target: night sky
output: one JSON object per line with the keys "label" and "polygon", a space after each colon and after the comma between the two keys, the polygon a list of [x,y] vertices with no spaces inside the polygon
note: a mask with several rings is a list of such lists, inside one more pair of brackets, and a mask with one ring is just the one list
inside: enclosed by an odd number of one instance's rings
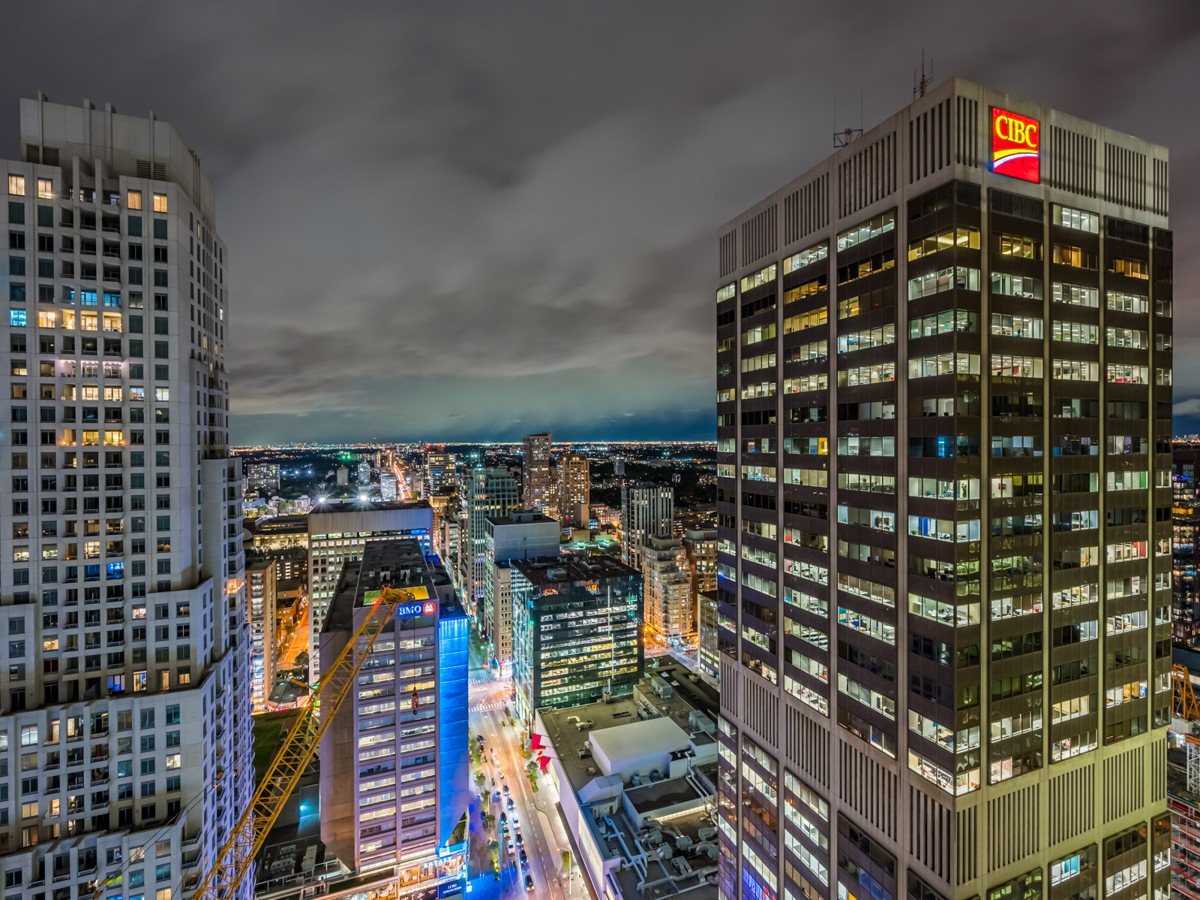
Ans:
{"label": "night sky", "polygon": [[715,433],[714,290],[718,226],[831,152],[833,130],[861,124],[869,127],[909,103],[922,49],[932,58],[934,83],[959,74],[1170,147],[1175,241],[1176,431],[1200,431],[1200,260],[1200,3],[1194,2],[751,3],[747,2],[526,3],[255,3],[4,3],[0,63],[0,156],[18,156],[18,98],[43,90],[56,103],[112,102],[119,112],[166,119],[197,152],[218,193],[217,227],[229,247],[230,349],[234,443],[379,439],[506,439],[549,428],[561,439],[708,438]]}

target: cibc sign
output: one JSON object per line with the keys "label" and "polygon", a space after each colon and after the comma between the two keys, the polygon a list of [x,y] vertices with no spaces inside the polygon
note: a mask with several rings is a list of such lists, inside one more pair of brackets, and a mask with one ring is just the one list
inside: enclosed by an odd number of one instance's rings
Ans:
{"label": "cibc sign", "polygon": [[1040,122],[1036,119],[1028,117],[997,107],[992,107],[992,161],[991,168],[993,172],[1033,183],[1040,183]]}

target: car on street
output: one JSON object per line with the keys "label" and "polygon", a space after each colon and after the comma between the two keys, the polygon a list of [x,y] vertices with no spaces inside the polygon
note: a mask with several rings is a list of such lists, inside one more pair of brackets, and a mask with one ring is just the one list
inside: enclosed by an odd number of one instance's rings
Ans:
{"label": "car on street", "polygon": [[534,885],[532,875],[527,873],[524,880],[526,892],[532,892],[534,889]]}
{"label": "car on street", "polygon": [[526,851],[523,849],[519,849],[519,856],[520,862],[522,866],[528,866],[528,859]]}
{"label": "car on street", "polygon": [[510,790],[509,786],[506,782],[503,786],[503,792],[506,797],[510,795]]}
{"label": "car on street", "polygon": [[497,803],[501,801],[501,795],[500,791],[496,791],[493,796],[493,800]]}
{"label": "car on street", "polygon": [[514,810],[515,805],[512,797],[510,795],[507,799],[506,808],[510,811]]}
{"label": "car on street", "polygon": [[520,831],[516,831],[515,838],[518,846],[523,847],[524,842],[523,835]]}

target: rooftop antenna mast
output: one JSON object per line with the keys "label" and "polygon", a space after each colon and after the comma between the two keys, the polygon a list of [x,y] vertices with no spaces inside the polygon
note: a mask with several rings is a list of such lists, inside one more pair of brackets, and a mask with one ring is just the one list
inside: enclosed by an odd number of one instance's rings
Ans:
{"label": "rooftop antenna mast", "polygon": [[925,51],[922,49],[919,81],[916,69],[913,74],[914,79],[913,96],[914,100],[925,96],[933,75],[933,60],[930,56],[929,65],[929,71],[927,76],[925,69]]}
{"label": "rooftop antenna mast", "polygon": [[[833,143],[835,148],[840,148],[848,146],[852,141],[862,136],[863,132],[862,123],[862,108],[863,104],[862,93],[860,90],[860,126],[857,128],[848,127],[840,131],[835,131],[833,135]],[[836,129],[836,94],[834,100],[834,125]]]}

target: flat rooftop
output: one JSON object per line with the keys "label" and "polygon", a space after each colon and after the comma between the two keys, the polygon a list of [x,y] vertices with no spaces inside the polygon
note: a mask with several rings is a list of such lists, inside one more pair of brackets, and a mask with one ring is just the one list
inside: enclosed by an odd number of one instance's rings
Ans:
{"label": "flat rooftop", "polygon": [[603,556],[596,556],[585,559],[575,559],[563,557],[540,558],[529,560],[513,560],[512,567],[520,572],[532,584],[538,586],[547,586],[558,583],[588,581],[603,578],[627,577],[631,575],[641,575],[638,571],[611,557]]}
{"label": "flat rooftop", "polygon": [[[547,731],[547,736],[554,747],[573,790],[577,793],[593,779],[603,774],[593,758],[579,759],[579,751],[587,745],[592,734],[608,728],[642,722],[638,719],[639,704],[633,695],[566,709],[541,709],[538,713]],[[654,669],[647,667],[646,674],[636,687],[636,693],[654,698],[656,710],[662,718],[644,723],[649,724],[656,721],[670,721],[686,735],[691,734],[690,715],[695,710],[705,713],[715,724],[719,711],[719,694],[705,683],[693,684],[687,677],[692,674],[681,663],[673,662]],[[663,677],[673,688],[672,697],[664,700],[651,692],[650,682],[653,675]],[[578,729],[570,717],[593,722],[590,728]],[[695,737],[698,745],[707,743],[713,739],[706,734]]]}
{"label": "flat rooftop", "polygon": [[307,515],[281,515],[264,518],[253,518],[244,520],[245,528],[255,534],[264,535],[305,534],[307,527]]}
{"label": "flat rooftop", "polygon": [[504,516],[488,517],[488,521],[497,526],[550,523],[557,524],[557,521],[539,512],[533,511],[513,511],[508,515]]}
{"label": "flat rooftop", "polygon": [[592,728],[590,735],[592,747],[600,750],[611,760],[618,762],[622,760],[648,753],[667,752],[687,746],[688,732],[668,716],[646,720],[637,720],[604,728]]}
{"label": "flat rooftop", "polygon": [[440,618],[465,616],[465,612],[452,595],[438,591],[438,586],[448,583],[448,577],[435,558],[427,558],[416,538],[404,538],[399,540],[367,541],[361,561],[347,563],[344,567],[321,631],[340,631],[353,630],[353,615],[355,607],[362,604],[367,591],[382,591],[386,587],[413,590],[414,600],[432,600],[439,603]]}
{"label": "flat rooftop", "polygon": [[335,513],[353,513],[426,508],[431,508],[428,502],[422,499],[412,500],[365,501],[353,500],[329,502],[313,506],[310,511],[309,516]]}

